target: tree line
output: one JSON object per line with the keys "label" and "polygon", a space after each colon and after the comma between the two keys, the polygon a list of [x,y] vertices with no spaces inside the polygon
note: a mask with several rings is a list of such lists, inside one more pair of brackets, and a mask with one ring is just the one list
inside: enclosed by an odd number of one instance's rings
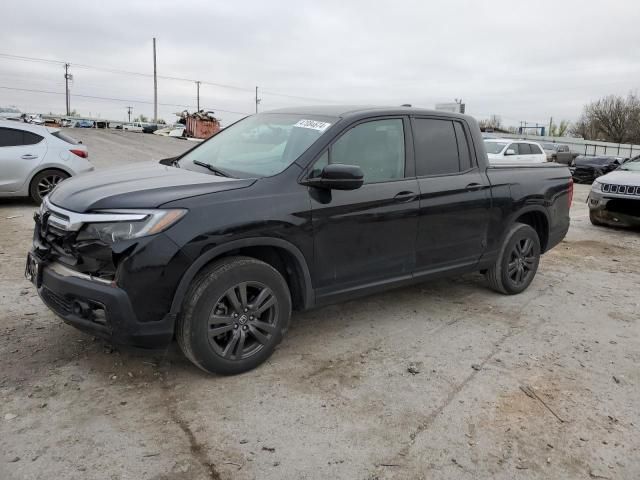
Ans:
{"label": "tree line", "polygon": [[585,106],[582,115],[570,130],[573,135],[582,137],[588,140],[597,140],[618,143],[640,143],[640,99],[634,94],[630,93],[626,97],[611,95],[602,98]]}

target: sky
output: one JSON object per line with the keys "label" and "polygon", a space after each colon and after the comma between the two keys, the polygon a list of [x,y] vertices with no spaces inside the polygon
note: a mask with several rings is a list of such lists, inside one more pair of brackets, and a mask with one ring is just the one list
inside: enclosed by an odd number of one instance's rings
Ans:
{"label": "sky", "polygon": [[[498,114],[505,125],[533,124],[577,120],[585,104],[608,94],[624,95],[637,90],[640,77],[640,54],[637,26],[640,22],[640,2],[616,0],[593,2],[565,0],[526,2],[470,0],[376,1],[372,0],[278,1],[121,1],[23,1],[5,4],[0,32],[0,106],[14,105],[27,113],[65,113],[64,61],[71,65],[71,107],[83,115],[125,121],[128,106],[133,106],[133,115],[153,116],[152,38],[157,37],[157,56],[159,117],[173,123],[176,111],[196,109],[196,80],[201,81],[200,107],[215,111],[225,125],[255,111],[255,86],[259,86],[260,111],[290,106],[329,104],[398,105],[407,103],[427,108],[462,97],[468,113],[480,119]],[[20,60],[7,55],[43,59],[49,61]]]}

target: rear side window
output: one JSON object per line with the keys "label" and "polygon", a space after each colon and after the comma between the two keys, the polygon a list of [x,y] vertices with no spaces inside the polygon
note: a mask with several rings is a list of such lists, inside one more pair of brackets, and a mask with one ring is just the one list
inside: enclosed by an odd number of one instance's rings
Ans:
{"label": "rear side window", "polygon": [[31,145],[36,144],[42,141],[43,137],[34,133],[25,131],[23,131],[23,145]]}
{"label": "rear side window", "polygon": [[61,131],[54,131],[56,132],[51,132],[51,135],[65,142],[73,145],[77,145],[78,141],[71,137],[72,136],[67,135]]}
{"label": "rear side window", "polygon": [[416,163],[416,172],[417,176],[439,175],[455,173],[459,172],[458,144],[453,122],[449,120],[437,119],[417,118],[413,120]]}
{"label": "rear side window", "polygon": [[532,144],[529,144],[531,151],[532,154],[542,154],[542,152],[540,148],[536,145]]}
{"label": "rear side window", "polygon": [[530,147],[530,145],[525,143],[519,143],[518,145],[517,143],[518,149],[518,154],[521,155],[528,155],[532,153]]}
{"label": "rear side window", "polygon": [[459,157],[459,165],[460,171],[464,171],[468,170],[472,168],[472,163],[470,150],[466,135],[463,127],[461,123],[457,122],[453,122],[457,141]]}
{"label": "rear side window", "polygon": [[42,141],[43,137],[34,133],[25,131],[8,128],[0,128],[0,147],[31,145],[36,144]]}

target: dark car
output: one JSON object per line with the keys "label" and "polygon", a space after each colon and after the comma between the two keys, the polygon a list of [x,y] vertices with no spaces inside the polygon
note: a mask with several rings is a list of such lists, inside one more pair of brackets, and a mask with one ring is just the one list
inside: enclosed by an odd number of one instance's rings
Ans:
{"label": "dark car", "polygon": [[417,282],[473,271],[485,272],[489,287],[504,294],[518,294],[527,288],[536,274],[540,255],[559,243],[567,233],[573,184],[567,168],[553,163],[489,166],[480,131],[475,119],[464,115],[410,108],[363,108],[331,106],[278,110],[245,118],[188,151],[169,165],[143,163],[73,178],[62,183],[50,194],[35,218],[34,242],[25,269],[45,304],[69,324],[117,343],[164,347],[175,336],[184,353],[196,365],[209,372],[232,374],[252,369],[267,359],[286,333],[292,310],[303,310]]}
{"label": "dark car", "polygon": [[595,179],[612,171],[619,167],[626,160],[622,157],[616,156],[581,156],[575,158],[571,165],[571,171],[573,179],[577,183],[587,183],[591,184]]}
{"label": "dark car", "polygon": [[155,124],[147,124],[143,125],[143,133],[152,133],[159,129],[160,128],[159,125]]}

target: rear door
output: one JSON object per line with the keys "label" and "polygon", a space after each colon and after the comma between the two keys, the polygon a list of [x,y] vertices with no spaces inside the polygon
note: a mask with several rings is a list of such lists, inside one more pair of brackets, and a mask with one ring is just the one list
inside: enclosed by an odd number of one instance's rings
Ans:
{"label": "rear door", "polygon": [[337,295],[367,286],[381,285],[390,280],[410,279],[415,262],[415,248],[418,207],[418,186],[407,152],[411,150],[408,134],[408,117],[386,117],[361,121],[345,131],[313,165],[311,175],[317,175],[328,162],[360,166],[364,174],[364,186],[352,191],[310,189],[314,238],[314,283],[318,300],[331,295]]}
{"label": "rear door", "polygon": [[486,246],[486,238],[491,201],[490,188],[485,173],[480,171],[467,125],[462,120],[431,117],[418,117],[411,119],[415,150],[416,173],[420,191],[420,208],[416,252],[416,275],[466,266],[477,263]]}
{"label": "rear door", "polygon": [[43,137],[32,132],[11,128],[0,127],[0,192],[15,192],[21,189],[32,173],[42,161],[47,151],[47,144]]}

